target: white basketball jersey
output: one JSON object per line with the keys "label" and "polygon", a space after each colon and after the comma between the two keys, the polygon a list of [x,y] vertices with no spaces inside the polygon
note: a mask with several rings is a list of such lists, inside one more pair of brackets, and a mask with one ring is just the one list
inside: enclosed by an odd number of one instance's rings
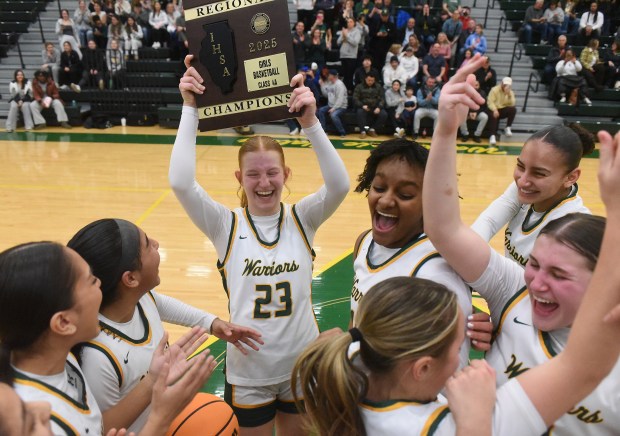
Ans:
{"label": "white basketball jersey", "polygon": [[28,402],[44,401],[51,403],[51,425],[53,434],[62,436],[101,435],[103,431],[102,415],[77,362],[73,355],[68,355],[64,373],[51,376],[41,376],[30,374],[15,370],[14,388],[23,401]]}
{"label": "white basketball jersey", "polygon": [[[544,363],[561,351],[565,345],[570,330],[568,328],[552,332],[542,332],[533,326],[530,297],[526,288],[522,288],[506,305],[500,319],[496,332],[496,339],[486,356],[486,360],[496,371],[499,386],[529,369]],[[548,434],[555,436],[596,436],[620,434],[620,360],[612,371],[588,397],[580,402],[554,424]]]}
{"label": "white basketball jersey", "polygon": [[[354,316],[360,301],[372,286],[389,278],[401,276],[411,276],[431,280],[444,285],[457,295],[459,304],[466,318],[472,311],[471,294],[470,289],[439,254],[425,234],[421,235],[407,244],[391,257],[379,265],[374,265],[370,259],[370,254],[375,244],[370,230],[364,237],[355,256],[354,265],[354,280],[351,297],[351,311]],[[468,339],[461,348],[461,367],[468,363],[470,349]]]}
{"label": "white basketball jersey", "polygon": [[[103,412],[115,405],[131,391],[147,373],[154,353],[164,334],[163,326],[152,294],[149,292],[140,299],[131,321],[122,324],[113,322],[99,314],[100,333],[96,338],[85,345],[82,352],[82,366],[84,373]],[[138,433],[147,421],[150,410],[149,405],[127,430]]]}
{"label": "white basketball jersey", "polygon": [[251,327],[261,333],[264,344],[258,352],[250,351],[250,356],[245,356],[231,344],[227,344],[226,377],[229,383],[244,386],[265,386],[289,380],[296,358],[310,342],[317,338],[319,332],[314,315],[311,298],[311,287],[314,252],[310,246],[299,220],[296,216],[294,206],[281,204],[278,235],[273,242],[262,241],[247,209],[238,208],[233,211],[233,221],[225,258],[218,265],[229,300],[231,322]]}
{"label": "white basketball jersey", "polygon": [[[412,401],[388,401],[380,403],[373,403],[366,401],[359,406],[367,435],[372,436],[399,435],[422,436],[454,436],[457,430],[456,424],[444,398],[440,396],[437,401],[423,403]],[[498,436],[508,436],[541,435],[545,430],[544,422],[527,396],[517,381],[514,380],[498,389],[492,420],[492,434]]]}
{"label": "white basketball jersey", "polygon": [[504,241],[505,249],[505,256],[519,264],[524,268],[534,245],[536,239],[543,227],[553,220],[564,216],[571,213],[582,213],[591,214],[590,210],[584,205],[582,200],[578,193],[578,186],[575,184],[570,194],[563,200],[549,210],[543,213],[536,213],[531,205],[523,205],[515,216],[510,220],[505,231],[505,237]]}

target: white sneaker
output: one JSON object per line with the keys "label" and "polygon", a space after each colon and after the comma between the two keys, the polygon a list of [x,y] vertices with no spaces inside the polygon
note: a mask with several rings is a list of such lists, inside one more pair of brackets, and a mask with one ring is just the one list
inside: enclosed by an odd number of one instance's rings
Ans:
{"label": "white sneaker", "polygon": [[299,128],[295,128],[295,129],[289,132],[290,137],[291,136],[294,136],[299,134]]}
{"label": "white sneaker", "polygon": [[585,97],[584,96],[583,101],[586,105],[591,106],[592,104],[591,100],[587,97]]}
{"label": "white sneaker", "polygon": [[157,49],[161,47],[161,43],[157,42],[155,42],[152,44],[152,48]]}
{"label": "white sneaker", "polygon": [[305,132],[303,128],[301,130],[300,128],[299,134],[305,136]]}
{"label": "white sneaker", "polygon": [[72,83],[70,86],[73,91],[77,93],[80,93],[81,91],[81,87],[79,85]]}
{"label": "white sneaker", "polygon": [[496,142],[496,137],[495,135],[491,135],[489,139],[489,144],[491,145],[495,145],[497,141]]}
{"label": "white sneaker", "polygon": [[563,95],[559,101],[561,103],[565,103],[566,101],[566,97],[564,96]]}
{"label": "white sneaker", "polygon": [[507,126],[504,130],[506,136],[511,137],[512,135],[512,133],[511,128]]}

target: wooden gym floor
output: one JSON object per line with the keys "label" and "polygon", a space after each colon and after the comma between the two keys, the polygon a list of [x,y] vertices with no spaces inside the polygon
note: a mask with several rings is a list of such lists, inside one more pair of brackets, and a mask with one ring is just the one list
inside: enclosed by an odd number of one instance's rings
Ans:
{"label": "wooden gym floor", "polygon": [[[227,301],[216,266],[216,255],[210,241],[190,222],[168,185],[168,163],[176,131],[158,128],[116,127],[108,130],[60,129],[32,132],[0,133],[0,251],[23,242],[49,240],[65,243],[79,229],[90,222],[104,217],[123,218],[136,223],[151,237],[159,241],[161,258],[159,291],[227,319]],[[352,277],[350,252],[356,237],[371,225],[365,196],[351,192],[338,210],[319,230],[313,244],[316,252],[314,298],[317,316],[321,329],[346,325]],[[522,143],[503,143],[496,147],[469,143],[460,147],[458,165],[463,218],[469,223],[511,182],[513,168]],[[236,134],[199,134],[197,154],[197,178],[214,199],[232,208],[238,206],[237,185],[233,172],[237,167],[237,146],[244,138]],[[292,178],[288,183],[291,193],[284,201],[294,202],[319,188],[322,182],[317,162],[305,138],[274,134],[284,147],[287,163],[292,169]],[[348,170],[353,190],[373,142],[352,136],[333,141]],[[585,158],[581,164],[580,194],[594,214],[604,213],[596,180],[597,158]],[[221,394],[224,389],[220,372],[206,387],[209,391]],[[219,340],[212,347],[212,352],[222,360],[224,347]],[[177,338],[184,328],[168,326],[172,339]],[[502,236],[493,239],[495,249],[502,250]]]}

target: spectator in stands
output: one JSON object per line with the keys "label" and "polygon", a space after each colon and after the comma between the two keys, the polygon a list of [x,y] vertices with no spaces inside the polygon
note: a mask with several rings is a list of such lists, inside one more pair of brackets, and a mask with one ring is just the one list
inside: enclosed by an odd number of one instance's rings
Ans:
{"label": "spectator in stands", "polygon": [[591,105],[591,102],[587,96],[587,87],[584,78],[578,74],[583,69],[580,61],[576,59],[572,49],[567,49],[564,60],[560,60],[556,66],[556,71],[558,78],[558,93],[560,97],[560,103],[566,103],[568,94],[569,96],[573,89],[577,89],[585,104]]}
{"label": "spectator in stands", "polygon": [[600,37],[602,28],[605,20],[603,13],[598,10],[598,2],[592,2],[588,11],[583,13],[580,19],[579,29],[579,33],[581,37],[581,45],[587,45],[592,38],[598,39]]}
{"label": "spectator in stands", "polygon": [[83,51],[83,56],[82,60],[83,70],[82,78],[79,84],[81,88],[89,87],[93,88],[97,87],[102,91],[105,87],[105,60],[104,51],[98,48],[94,40],[88,40],[88,48]]}
{"label": "spectator in stands", "polygon": [[139,0],[139,2],[144,10],[150,13],[153,9],[152,0]]}
{"label": "spectator in stands", "polygon": [[390,64],[385,66],[383,70],[383,80],[384,88],[388,90],[393,87],[393,82],[398,80],[401,84],[406,82],[406,74],[404,70],[400,65],[400,62],[398,56],[392,56],[390,60]]}
{"label": "spectator in stands", "polygon": [[315,29],[319,29],[321,38],[323,42],[327,43],[328,39],[331,42],[326,46],[331,47],[332,33],[331,27],[326,23],[325,18],[325,14],[323,10],[318,10],[316,14],[315,20],[310,30],[311,35]]}
{"label": "spectator in stands", "polygon": [[[354,0],[344,0],[344,6],[340,14],[338,22],[338,28],[345,28],[347,25],[347,21],[350,17],[355,23],[354,4]],[[342,5],[342,3],[339,4]]]}
{"label": "spectator in stands", "polygon": [[354,87],[364,83],[364,80],[367,75],[372,75],[377,78],[379,76],[379,72],[373,65],[373,57],[369,55],[365,55],[362,61],[362,65],[355,71],[354,78],[353,83],[354,81]]}
{"label": "spectator in stands", "polygon": [[91,26],[94,21],[96,16],[103,24],[107,29],[107,14],[103,9],[102,4],[98,1],[96,1],[93,5],[93,11],[91,15]]}
{"label": "spectator in stands", "polygon": [[483,55],[487,52],[487,42],[486,37],[483,33],[483,28],[482,24],[476,24],[475,33],[469,36],[465,43],[465,48],[469,48],[474,54],[479,53]]}
{"label": "spectator in stands", "polygon": [[357,85],[354,91],[353,98],[354,105],[357,109],[357,119],[361,137],[365,138],[367,134],[373,137],[377,136],[376,130],[385,124],[387,118],[387,114],[384,108],[385,105],[383,88],[376,82],[375,76],[369,74],[365,77],[364,82]]}
{"label": "spectator in stands", "polygon": [[451,14],[455,11],[459,12],[459,16],[460,15],[461,5],[461,1],[459,0],[445,0],[442,5],[442,9],[445,11],[449,14]]}
{"label": "spectator in stands", "polygon": [[156,49],[160,48],[166,44],[168,40],[168,30],[167,32],[168,19],[166,13],[162,9],[160,2],[157,1],[153,3],[153,9],[149,16],[149,23],[151,27],[151,35],[153,42],[152,47]]}
{"label": "spectator in stands", "polygon": [[69,42],[77,53],[81,60],[81,53],[78,40],[79,38],[76,32],[77,29],[75,23],[72,18],[71,18],[67,9],[61,9],[61,17],[57,20],[55,28],[55,32],[59,38],[59,46],[62,47],[65,41]]}
{"label": "spectator in stands", "polygon": [[395,25],[389,21],[390,16],[388,10],[382,10],[380,16],[379,20],[374,22],[370,27],[370,33],[369,50],[374,59],[374,63],[377,65],[382,65],[385,59],[386,54],[389,48],[397,39],[397,34]]}
{"label": "spectator in stands", "polygon": [[488,95],[493,87],[495,87],[497,83],[497,78],[496,71],[492,67],[490,58],[486,57],[481,68],[477,70],[475,74],[476,78],[480,85],[480,89],[484,91]]}
{"label": "spectator in stands", "polygon": [[490,137],[489,142],[491,145],[495,145],[499,122],[501,119],[506,118],[507,122],[504,132],[507,137],[512,136],[511,126],[516,116],[516,100],[514,92],[512,89],[512,79],[509,77],[504,77],[501,83],[492,88],[487,99],[487,105],[490,113],[489,124]]}
{"label": "spectator in stands", "polygon": [[327,105],[318,108],[317,115],[322,126],[323,130],[327,131],[326,115],[329,115],[339,135],[343,137],[347,135],[341,118],[348,106],[348,93],[345,84],[339,79],[337,70],[331,68],[326,81],[321,80],[320,85],[321,91],[323,96],[327,97]]}
{"label": "spectator in stands", "polygon": [[462,23],[463,27],[463,29],[465,29],[469,28],[469,24],[471,21],[475,21],[471,17],[471,10],[469,6],[464,6],[461,8],[461,12],[460,19]]}
{"label": "spectator in stands", "polygon": [[317,18],[318,16],[318,12],[322,11],[324,18],[324,22],[329,29],[331,39],[331,26],[334,22],[335,14],[335,10],[336,0],[315,0],[315,11],[317,11]]}
{"label": "spectator in stands", "polygon": [[65,90],[70,88],[77,92],[81,91],[79,84],[82,73],[82,65],[81,60],[68,41],[65,41],[63,45],[63,52],[61,53],[61,57],[59,75],[59,84],[61,89]]}
{"label": "spectator in stands", "polygon": [[589,86],[595,88],[596,92],[601,92],[604,88],[605,65],[598,52],[599,43],[598,39],[593,38],[589,41],[587,46],[581,51],[580,60],[583,67],[582,74]]}
{"label": "spectator in stands", "polygon": [[111,42],[115,39],[117,40],[121,47],[124,47],[126,42],[128,39],[125,28],[119,18],[119,17],[114,14],[108,14],[109,23],[107,33],[108,43],[107,41],[106,49],[111,49]]}
{"label": "spectator in stands", "polygon": [[58,82],[58,74],[60,66],[60,53],[55,47],[53,43],[49,41],[45,43],[45,47],[42,51],[42,64],[41,69],[47,71],[49,76],[53,77],[54,81]]}
{"label": "spectator in stands", "polygon": [[53,80],[48,74],[46,70],[38,70],[35,74],[35,78],[33,82],[33,100],[30,104],[30,107],[34,123],[34,130],[42,129],[46,127],[46,123],[45,119],[41,114],[42,109],[52,108],[56,115],[58,121],[63,128],[72,129],[68,122],[68,118],[59,94],[58,88]]}
{"label": "spectator in stands", "polygon": [[108,77],[109,89],[121,89],[125,88],[125,63],[124,54],[119,42],[117,39],[112,39],[110,47],[106,52],[106,62]]}
{"label": "spectator in stands", "polygon": [[[439,44],[435,43],[431,48],[430,54],[426,55],[423,61],[422,67],[424,78],[425,82],[427,77],[434,77],[437,84],[441,84],[444,76],[446,72],[446,64],[445,60],[443,56],[439,55]],[[419,95],[418,98],[418,106],[421,106]]]}
{"label": "spectator in stands", "polygon": [[305,28],[310,28],[312,23],[314,7],[314,0],[294,0],[297,8],[297,21],[303,23]]}
{"label": "spectator in stands", "polygon": [[99,48],[106,49],[107,45],[107,30],[108,30],[107,26],[103,21],[102,23],[101,19],[96,15],[91,16],[93,28],[93,38]]}
{"label": "spectator in stands", "polygon": [[405,26],[399,32],[398,41],[402,45],[406,45],[408,41],[410,35],[415,34],[419,37],[417,34],[418,30],[416,27],[416,20],[413,18],[409,18]]}
{"label": "spectator in stands", "polygon": [[305,29],[305,25],[303,21],[298,21],[295,26],[295,28],[292,33],[293,47],[294,56],[297,69],[301,68],[306,62],[305,55],[306,51],[305,42],[306,38]]}
{"label": "spectator in stands", "polygon": [[400,64],[404,71],[404,75],[406,87],[410,87],[417,90],[417,78],[419,70],[419,62],[418,58],[414,56],[414,51],[412,46],[408,46],[401,55],[400,60]]}
{"label": "spectator in stands", "polygon": [[462,68],[468,64],[472,59],[473,55],[472,50],[468,49],[466,49],[463,56],[465,56],[460,64],[459,69]]}
{"label": "spectator in stands", "polygon": [[183,4],[181,3],[179,7],[179,15],[176,20],[176,29],[177,41],[179,53],[179,58],[183,60],[189,52],[189,44],[187,36],[187,31],[185,18],[183,10]]}
{"label": "spectator in stands", "polygon": [[556,76],[556,67],[559,61],[564,59],[565,54],[568,47],[567,44],[567,39],[566,35],[560,35],[557,39],[557,43],[552,47],[548,54],[546,58],[546,63],[543,74],[543,83],[551,84],[553,80]]}
{"label": "spectator in stands", "polygon": [[374,3],[372,1],[368,0],[362,0],[358,2],[357,2],[354,7],[354,12],[357,17],[361,15],[368,16],[371,11],[372,11],[374,7]]}
{"label": "spectator in stands", "polygon": [[390,21],[393,21],[392,17],[395,15],[395,8],[392,2],[392,0],[383,0],[382,13],[385,9],[388,13],[390,18]]}
{"label": "spectator in stands", "polygon": [[410,47],[413,49],[414,56],[421,62],[423,60],[427,53],[424,47],[415,35],[411,35],[409,38],[409,42],[408,43],[403,49]]}
{"label": "spectator in stands", "polygon": [[114,5],[114,14],[120,18],[121,22],[125,23],[127,17],[131,12],[131,5],[129,1],[127,0],[116,0],[115,4]]}
{"label": "spectator in stands", "polygon": [[543,0],[536,0],[534,5],[528,7],[525,13],[523,31],[525,44],[532,44],[532,35],[533,31],[540,33],[542,39],[540,44],[544,44],[548,43],[545,39],[547,32],[547,24],[545,19],[543,16],[544,12],[543,9]]}
{"label": "spectator in stands", "polygon": [[385,90],[385,107],[388,117],[388,122],[392,127],[396,136],[399,136],[401,126],[396,116],[398,108],[404,105],[405,95],[401,87],[402,85],[399,80],[395,80],[391,83],[391,87]]}
{"label": "spectator in stands", "polygon": [[[438,32],[436,42],[439,47],[439,55],[443,56],[446,62],[446,72],[449,67],[452,53],[452,45],[447,36],[444,32]],[[444,77],[445,82],[446,77]]]}
{"label": "spectator in stands", "polygon": [[102,4],[102,9],[109,15],[114,14],[114,0],[101,0]]}
{"label": "spectator in stands", "polygon": [[24,73],[20,68],[14,71],[14,80],[9,83],[10,106],[5,126],[6,132],[12,132],[16,129],[19,112],[21,111],[23,118],[25,130],[30,131],[33,127],[33,121],[30,109],[30,103],[32,100],[32,85],[30,81],[26,79]]}
{"label": "spectator in stands", "polygon": [[326,39],[321,38],[321,29],[318,27],[314,27],[309,38],[306,38],[305,45],[306,43],[306,63],[316,63],[320,72],[321,69],[325,66],[327,46],[327,41],[331,42],[331,33],[326,34]]}
{"label": "spectator in stands", "polygon": [[143,9],[142,3],[134,3],[131,15],[134,19],[138,26],[141,28],[143,36],[142,41],[144,46],[149,46],[150,42],[150,31],[149,16],[149,12]]}
{"label": "spectator in stands", "polygon": [[344,79],[344,83],[347,89],[353,90],[353,76],[357,65],[358,49],[362,36],[355,24],[355,20],[350,16],[347,20],[347,26],[341,30],[337,42],[340,47],[340,59],[342,67],[342,74]]}
{"label": "spectator in stands", "polygon": [[457,66],[461,66],[462,61],[464,56],[464,49],[466,49],[466,42],[469,37],[470,36],[475,33],[476,23],[475,19],[470,19],[464,27],[460,35],[458,40],[458,44],[457,57],[455,61]]}
{"label": "spectator in stands", "polygon": [[549,4],[543,15],[546,21],[547,25],[547,33],[543,37],[549,44],[553,44],[558,36],[563,32],[562,27],[564,23],[564,12],[561,7],[558,7],[557,0],[552,0]]}
{"label": "spectator in stands", "polygon": [[564,11],[564,22],[562,27],[562,31],[566,34],[574,34],[578,31],[580,20],[576,18],[575,8],[577,3],[577,1],[567,0],[565,4]]}
{"label": "spectator in stands", "polygon": [[356,24],[356,28],[360,31],[361,39],[360,44],[358,48],[358,54],[365,54],[368,44],[370,36],[369,32],[369,28],[365,21],[366,21],[366,15],[360,14],[357,18]]}
{"label": "spectator in stands", "polygon": [[389,67],[393,56],[399,56],[402,50],[402,46],[399,44],[392,44],[388,50],[386,54],[384,63],[382,71],[386,68]]}
{"label": "spectator in stands", "polygon": [[87,39],[92,39],[91,14],[86,5],[85,0],[79,0],[78,6],[74,12],[73,19],[77,29],[80,43],[81,47],[87,47]]}
{"label": "spectator in stands", "polygon": [[[417,92],[416,98],[418,107],[415,111],[412,136],[415,141],[420,133],[420,124],[422,119],[427,118],[433,118],[433,129],[436,127],[438,114],[438,105],[440,94],[440,88],[434,76],[427,76],[424,83]],[[422,136],[426,136],[424,133]]]}
{"label": "spectator in stands", "polygon": [[133,16],[129,15],[128,14],[126,23],[124,28],[127,39],[125,41],[125,51],[127,54],[135,59],[138,59],[138,51],[143,45],[142,41],[144,37],[142,29],[136,22]]}
{"label": "spectator in stands", "polygon": [[416,35],[420,41],[424,44],[425,48],[431,46],[435,41],[439,26],[439,19],[436,13],[432,12],[428,3],[426,3],[422,6],[422,10],[416,23],[417,31]]}
{"label": "spectator in stands", "polygon": [[165,5],[165,7],[167,22],[166,29],[168,33],[168,47],[178,47],[177,24],[177,18],[181,16],[181,15],[176,9],[174,4],[171,2]]}
{"label": "spectator in stands", "polygon": [[481,143],[481,136],[488,121],[488,117],[486,103],[487,94],[480,87],[480,83],[476,80],[473,87],[477,90],[481,97],[485,99],[485,103],[479,105],[479,109],[469,109],[467,120],[460,126],[461,140],[466,143],[470,138],[468,122],[476,123],[476,128],[473,137],[473,141],[477,143]]}
{"label": "spectator in stands", "polygon": [[463,27],[459,17],[460,17],[459,11],[455,11],[451,13],[451,18],[445,21],[442,26],[442,30],[447,36],[450,41],[451,45],[451,51],[453,56],[455,57],[459,38],[461,34]]}
{"label": "spectator in stands", "polygon": [[405,91],[405,98],[401,109],[400,105],[396,113],[397,122],[399,123],[399,127],[396,133],[398,137],[404,137],[407,131],[413,132],[413,122],[415,111],[417,107],[417,100],[414,89],[408,86]]}
{"label": "spectator in stands", "polygon": [[615,39],[612,43],[610,48],[606,49],[603,53],[603,59],[605,63],[606,74],[605,75],[605,87],[619,89],[620,87],[620,40]]}

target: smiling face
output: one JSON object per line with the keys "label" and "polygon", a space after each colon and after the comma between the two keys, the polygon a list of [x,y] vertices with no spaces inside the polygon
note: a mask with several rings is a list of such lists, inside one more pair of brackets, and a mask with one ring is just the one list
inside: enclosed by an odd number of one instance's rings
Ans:
{"label": "smiling face", "polygon": [[519,202],[526,204],[533,204],[536,211],[541,212],[549,209],[568,194],[569,190],[579,177],[581,169],[577,168],[569,172],[565,162],[565,156],[552,145],[537,139],[529,141],[525,144],[520,155],[517,159],[517,164],[514,171],[514,179],[518,189]]}
{"label": "smiling face", "polygon": [[372,230],[373,238],[378,244],[390,248],[401,248],[416,235],[423,232],[422,199],[422,184],[424,172],[421,168],[411,166],[406,160],[398,158],[388,158],[379,163],[368,193],[368,202],[372,223]]}
{"label": "smiling face", "polygon": [[535,327],[543,331],[550,331],[571,326],[593,273],[586,258],[566,245],[556,241],[553,237],[543,234],[538,237],[525,268],[525,280],[529,290],[532,308],[533,320]]}
{"label": "smiling face", "polygon": [[259,150],[245,153],[241,159],[241,169],[235,173],[237,179],[241,185],[247,197],[247,201],[249,210],[252,215],[261,216],[275,215],[279,211],[283,188],[290,171],[283,164],[281,156],[279,152],[275,150]]}

